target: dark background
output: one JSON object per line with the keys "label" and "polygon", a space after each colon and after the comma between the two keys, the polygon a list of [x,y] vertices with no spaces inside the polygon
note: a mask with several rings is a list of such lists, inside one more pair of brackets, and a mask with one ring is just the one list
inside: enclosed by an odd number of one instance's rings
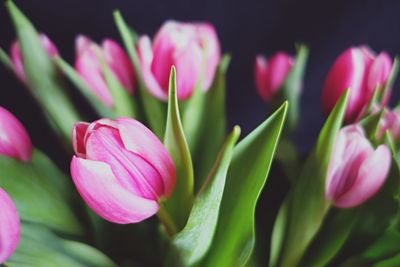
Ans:
{"label": "dark background", "polygon": [[[324,118],[320,108],[320,92],[326,74],[337,55],[351,45],[368,44],[376,51],[387,50],[392,56],[400,54],[400,1],[394,0],[327,1],[313,0],[277,0],[273,1],[237,0],[224,1],[212,0],[195,1],[181,0],[168,1],[162,0],[125,1],[119,0],[79,0],[57,1],[48,0],[36,1],[30,0],[14,2],[25,12],[39,30],[46,33],[57,45],[62,55],[72,63],[74,59],[74,40],[77,34],[82,33],[98,41],[108,36],[119,41],[119,35],[113,22],[112,11],[117,8],[121,10],[125,18],[136,31],[153,35],[165,20],[174,19],[186,21],[200,20],[212,22],[217,29],[224,52],[230,52],[233,57],[228,74],[228,113],[230,126],[239,123],[245,134],[255,127],[265,118],[266,106],[256,94],[253,79],[253,68],[254,58],[257,53],[263,53],[268,56],[279,50],[285,50],[294,54],[294,43],[300,41],[309,45],[311,52],[305,80],[304,92],[302,98],[302,115],[300,125],[295,137],[302,151],[308,150],[313,143]],[[49,141],[52,136],[46,132],[47,127],[36,106],[13,76],[0,65],[0,104],[10,109],[26,124],[35,144],[48,152],[56,152]],[[15,36],[13,28],[4,6],[0,6],[0,46],[7,50]],[[397,101],[399,95],[395,87],[393,101]]]}
{"label": "dark background", "polygon": [[[253,68],[254,58],[257,53],[271,54],[279,50],[285,50],[294,54],[294,43],[298,41],[308,44],[311,50],[310,58],[306,74],[302,99],[302,114],[299,128],[295,135],[297,143],[303,152],[307,151],[313,143],[324,120],[320,107],[320,92],[326,74],[337,55],[351,45],[368,44],[376,51],[386,50],[393,56],[400,54],[400,0],[353,0],[349,1],[293,0],[260,1],[250,0],[222,1],[212,0],[192,1],[184,0],[176,1],[154,0],[131,1],[113,0],[72,0],[64,1],[44,0],[38,1],[28,0],[14,2],[25,12],[39,30],[47,34],[57,45],[62,55],[71,63],[74,59],[74,37],[81,32],[97,41],[109,36],[119,41],[119,35],[113,22],[112,11],[116,8],[120,9],[125,18],[136,31],[153,35],[166,19],[174,19],[186,21],[200,20],[212,22],[217,29],[224,52],[230,52],[233,57],[228,74],[228,109],[229,125],[240,124],[245,135],[265,118],[267,107],[256,94],[253,79]],[[5,106],[20,118],[28,129],[35,145],[44,150],[57,159],[61,165],[68,166],[68,161],[60,156],[54,135],[50,133],[44,119],[35,104],[19,83],[4,67],[0,65],[0,105]],[[0,5],[0,46],[8,50],[9,46],[15,35],[4,6]],[[276,186],[280,182],[272,178],[269,188],[279,189],[269,196],[262,197],[268,208],[276,210],[286,187]],[[272,211],[260,216],[259,223],[270,226],[274,217]],[[392,102],[397,102],[400,93],[395,85]],[[266,234],[260,242],[267,242]]]}

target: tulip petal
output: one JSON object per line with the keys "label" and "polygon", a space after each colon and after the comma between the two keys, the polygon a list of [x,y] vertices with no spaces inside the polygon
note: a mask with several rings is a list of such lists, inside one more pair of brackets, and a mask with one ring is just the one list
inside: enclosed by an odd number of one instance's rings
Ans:
{"label": "tulip petal", "polygon": [[11,199],[8,195],[4,190],[0,188],[0,264],[2,264],[12,255],[16,248],[20,239],[20,224],[18,214],[15,206]]}
{"label": "tulip petal", "polygon": [[30,161],[32,153],[32,144],[29,136],[24,127],[13,114],[8,111],[2,107],[0,107],[0,154],[15,158],[26,162]]}
{"label": "tulip petal", "polygon": [[80,56],[88,50],[93,43],[93,41],[87,37],[83,35],[78,35],[76,39],[75,40],[75,51],[78,58]]}
{"label": "tulip petal", "polygon": [[72,142],[75,153],[80,157],[81,157],[85,158],[86,151],[85,146],[85,137],[87,130],[89,126],[89,123],[83,122],[79,122],[74,125],[73,129],[72,138]]}
{"label": "tulip petal", "polygon": [[164,183],[164,196],[168,197],[172,192],[175,186],[175,179],[176,171],[172,159],[164,146],[161,142],[148,128],[138,121],[127,118],[118,118],[119,132],[126,149],[141,156],[153,165],[159,171]]}
{"label": "tulip petal", "polygon": [[362,164],[360,168],[356,179],[351,188],[344,194],[340,196],[340,198],[335,201],[335,205],[339,207],[346,208],[353,207],[359,205],[370,198],[381,188],[385,181],[388,175],[390,168],[391,159],[391,155],[389,149],[384,145],[380,145]]}
{"label": "tulip petal", "polygon": [[141,73],[145,84],[150,93],[156,97],[161,100],[166,100],[168,96],[167,91],[164,91],[154,76],[151,70],[152,63],[153,59],[153,53],[150,40],[148,36],[143,36],[139,38],[137,50],[138,48],[138,54],[140,61],[141,69]]}
{"label": "tulip petal", "polygon": [[264,101],[270,101],[271,97],[268,90],[267,78],[266,73],[267,75],[267,60],[264,56],[260,55],[259,54],[256,58],[254,70],[256,87],[257,91],[261,97]]}
{"label": "tulip petal", "polygon": [[121,186],[112,172],[110,166],[104,163],[90,160],[81,159],[74,156],[71,163],[71,174],[74,182],[80,194],[90,208],[96,212],[100,216],[108,221],[120,224],[136,223],[148,218],[157,213],[159,206],[157,201],[146,199],[133,194]]}
{"label": "tulip petal", "polygon": [[13,66],[14,71],[16,75],[20,81],[25,82],[26,80],[23,64],[22,58],[22,54],[19,43],[16,41],[14,41],[11,46],[10,53],[10,55]]}
{"label": "tulip petal", "polygon": [[113,73],[121,83],[126,90],[132,94],[135,88],[136,78],[134,72],[133,66],[129,58],[122,48],[114,41],[110,39],[106,39],[102,44],[103,52],[104,57],[106,62],[109,66]]}

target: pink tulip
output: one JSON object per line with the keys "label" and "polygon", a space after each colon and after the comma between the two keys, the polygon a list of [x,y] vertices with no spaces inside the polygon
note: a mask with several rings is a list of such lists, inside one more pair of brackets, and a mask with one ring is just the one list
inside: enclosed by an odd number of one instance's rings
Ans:
{"label": "pink tulip", "polygon": [[386,112],[385,110],[383,117],[380,122],[379,129],[377,134],[377,138],[380,139],[383,137],[386,131],[389,131],[394,139],[397,141],[400,140],[400,111],[398,110],[387,110]]}
{"label": "pink tulip", "polygon": [[0,264],[3,264],[15,251],[20,239],[20,226],[19,217],[15,206],[11,199],[8,195],[4,190],[0,188]]}
{"label": "pink tulip", "polygon": [[82,122],[75,125],[73,132],[73,146],[76,154],[73,158],[71,164],[71,174],[74,182],[81,196],[86,202],[98,215],[111,222],[122,224],[139,222],[157,213],[159,206],[158,201],[168,198],[171,194],[175,185],[175,169],[172,159],[163,145],[155,135],[141,123],[133,119],[125,118],[120,118],[116,120],[102,119],[89,124]]}
{"label": "pink tulip", "polygon": [[283,84],[291,68],[293,67],[294,62],[294,58],[284,52],[279,52],[270,58],[269,63],[266,58],[261,55],[257,55],[255,63],[255,71],[254,69],[256,87],[259,94],[265,102],[271,101],[273,97],[277,92]]}
{"label": "pink tulip", "polygon": [[[360,47],[352,47],[343,52],[336,60],[333,66],[329,72],[325,81],[322,96],[322,105],[327,114],[329,113],[345,90],[350,89],[350,94],[346,111],[345,119],[348,123],[359,119],[370,101],[376,88],[386,83],[392,68],[392,61],[386,52],[382,52],[377,56],[365,45]],[[384,102],[388,102],[388,96],[385,96]]]}
{"label": "pink tulip", "polygon": [[325,196],[336,206],[342,208],[349,208],[357,206],[363,203],[377,193],[384,183],[389,173],[391,161],[391,155],[389,150],[386,145],[380,145],[375,150],[365,136],[361,127],[356,125],[351,125],[340,130],[335,145],[329,167],[326,183],[326,187]]}
{"label": "pink tulip", "polygon": [[161,28],[155,36],[152,45],[149,36],[143,36],[139,39],[138,46],[138,50],[143,78],[146,85],[150,92],[156,97],[162,100],[166,100],[168,95],[168,87],[170,70],[173,65],[176,67],[177,75],[177,93],[180,100],[188,99],[191,96],[196,85],[201,81],[201,87],[204,92],[208,90],[213,82],[217,66],[220,60],[220,47],[216,31],[212,25],[205,23],[184,23],[173,21],[167,21]]}
{"label": "pink tulip", "polygon": [[114,41],[110,39],[105,39],[100,47],[85,36],[79,35],[76,40],[76,58],[75,67],[80,76],[84,79],[88,86],[99,99],[108,107],[112,107],[114,103],[110,90],[104,77],[99,56],[101,56],[110,69],[113,75],[130,94],[133,94],[136,86],[136,78],[132,64],[128,56],[120,46]]}
{"label": "pink tulip", "polygon": [[17,118],[12,114],[8,111],[2,107],[0,107],[0,154],[20,160],[28,163],[31,159],[32,153],[32,144],[29,136],[26,130]]}
{"label": "pink tulip", "polygon": [[[12,45],[11,44],[10,54],[11,60],[13,65],[14,71],[17,76],[22,82],[26,82],[26,78],[24,70],[22,52],[19,44],[18,41],[14,41]],[[41,33],[40,35],[39,33],[39,39],[43,47],[50,57],[53,57],[58,55],[59,54],[57,48],[47,36]]]}

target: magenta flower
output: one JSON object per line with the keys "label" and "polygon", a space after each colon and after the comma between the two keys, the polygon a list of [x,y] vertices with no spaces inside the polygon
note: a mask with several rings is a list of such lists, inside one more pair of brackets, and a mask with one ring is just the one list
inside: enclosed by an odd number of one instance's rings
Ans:
{"label": "magenta flower", "polygon": [[350,125],[340,130],[335,145],[329,167],[326,183],[326,196],[335,206],[343,208],[349,208],[357,206],[369,199],[382,187],[389,173],[391,161],[391,155],[389,150],[386,145],[381,145],[375,150],[365,136],[361,127],[356,125]]}
{"label": "magenta flower", "polygon": [[89,124],[82,122],[75,125],[73,132],[73,144],[76,155],[71,161],[71,174],[74,182],[80,194],[85,201],[98,215],[111,222],[122,224],[139,222],[157,213],[159,206],[158,201],[168,198],[171,194],[175,186],[175,169],[172,159],[163,145],[155,135],[141,123],[133,119],[125,118],[120,118],[116,120],[102,119]]}
{"label": "magenta flower", "polygon": [[17,159],[22,161],[27,162],[31,160],[32,152],[32,144],[29,136],[25,128],[15,116],[4,108],[0,106],[0,154]]}
{"label": "magenta flower", "polygon": [[[345,120],[348,122],[356,121],[364,111],[370,100],[377,86],[381,86],[386,83],[392,68],[392,60],[386,52],[382,52],[377,56],[366,46],[352,47],[343,52],[336,60],[328,74],[324,84],[322,96],[322,105],[327,114],[332,110],[335,104],[345,90],[350,89],[350,94],[345,116]],[[384,105],[388,101],[389,95],[384,96]]]}
{"label": "magenta flower", "polygon": [[[11,46],[10,53],[11,60],[13,65],[14,71],[17,76],[22,82],[26,82],[26,78],[24,69],[22,52],[18,41],[14,41]],[[53,57],[59,55],[58,51],[56,47],[52,42],[46,35],[41,33],[40,35],[39,33],[39,39],[43,47],[50,57]]]}
{"label": "magenta flower", "polygon": [[198,82],[201,82],[201,87],[203,91],[207,91],[210,87],[214,79],[216,69],[221,57],[220,46],[216,32],[212,25],[205,23],[184,23],[173,21],[169,21],[163,24],[163,25],[155,36],[152,45],[149,36],[143,36],[139,39],[138,46],[138,50],[143,78],[146,85],[150,92],[156,97],[162,100],[166,100],[168,95],[168,86],[170,70],[173,65],[176,67],[177,75],[177,89],[178,99],[183,100],[189,98]]}
{"label": "magenta flower", "polygon": [[15,206],[11,199],[8,195],[4,190],[0,188],[0,264],[3,264],[15,251],[20,239],[20,223],[18,214]]}
{"label": "magenta flower", "polygon": [[279,52],[274,55],[268,60],[260,54],[256,57],[254,73],[255,75],[255,81],[257,90],[262,99],[266,102],[271,101],[273,97],[277,92],[283,84],[290,70],[294,64],[294,58],[284,52]]}
{"label": "magenta flower", "polygon": [[394,139],[397,140],[395,141],[400,140],[400,111],[398,110],[386,110],[384,113],[383,117],[380,122],[379,129],[377,135],[378,139],[381,139],[386,131],[389,131]]}
{"label": "magenta flower", "polygon": [[88,86],[93,92],[106,106],[110,107],[114,106],[114,102],[106,81],[104,77],[99,56],[101,56],[110,69],[114,76],[120,83],[130,94],[134,93],[136,85],[136,76],[134,72],[133,66],[128,56],[120,46],[114,41],[110,39],[105,39],[100,47],[85,36],[80,35],[76,39],[76,56],[75,67],[80,76],[84,79]]}

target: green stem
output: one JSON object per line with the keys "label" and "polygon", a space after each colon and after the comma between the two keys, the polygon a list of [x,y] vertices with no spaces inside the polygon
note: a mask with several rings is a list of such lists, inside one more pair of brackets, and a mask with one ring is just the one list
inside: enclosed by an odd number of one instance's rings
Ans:
{"label": "green stem", "polygon": [[170,237],[174,236],[177,232],[177,228],[175,223],[168,212],[165,207],[162,203],[159,203],[159,210],[157,214],[157,215],[159,219],[163,225],[165,227],[166,231]]}

